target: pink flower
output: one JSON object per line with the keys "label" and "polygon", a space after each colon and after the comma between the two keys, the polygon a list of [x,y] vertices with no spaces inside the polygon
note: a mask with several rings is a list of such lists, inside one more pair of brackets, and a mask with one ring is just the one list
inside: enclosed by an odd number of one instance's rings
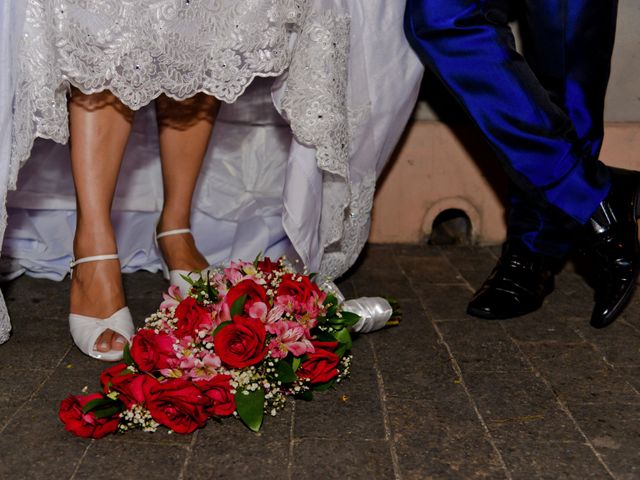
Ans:
{"label": "pink flower", "polygon": [[227,284],[226,279],[224,274],[218,272],[210,276],[210,282],[215,288],[218,292],[220,296],[224,296],[228,290],[229,286]]}
{"label": "pink flower", "polygon": [[256,268],[252,262],[242,261],[243,260],[239,260],[237,261],[233,261],[231,262],[231,266],[236,268],[242,272],[247,275],[253,275],[258,272]]}
{"label": "pink flower", "polygon": [[297,310],[297,302],[294,296],[288,295],[278,295],[275,300],[275,304],[281,307],[285,313],[292,313]]}
{"label": "pink flower", "polygon": [[264,323],[267,317],[268,309],[267,305],[263,302],[254,302],[249,309],[249,316],[252,318],[259,319]]}
{"label": "pink flower", "polygon": [[216,354],[205,354],[202,358],[196,359],[194,365],[189,372],[189,377],[196,380],[211,380],[217,373],[216,369],[221,368],[221,360]]}
{"label": "pink flower", "polygon": [[175,285],[170,285],[168,292],[163,292],[163,297],[164,301],[160,304],[160,310],[168,310],[176,306],[183,300],[179,287]]}
{"label": "pink flower", "polygon": [[237,264],[232,261],[230,267],[224,269],[224,274],[227,281],[234,285],[238,283],[244,279],[244,274],[237,268]]}
{"label": "pink flower", "polygon": [[275,323],[281,320],[284,314],[284,308],[280,305],[274,305],[267,315],[266,319],[266,323]]}
{"label": "pink flower", "polygon": [[302,315],[296,315],[296,320],[299,325],[305,330],[305,336],[309,339],[311,335],[310,330],[316,326],[317,322],[317,318],[312,316],[306,313]]}
{"label": "pink flower", "polygon": [[232,286],[234,286],[245,280],[251,280],[260,284],[264,284],[264,280],[255,277],[258,273],[258,271],[252,263],[248,262],[236,261],[238,262],[231,262],[229,267],[225,268],[223,271],[223,277],[224,281]]}
{"label": "pink flower", "polygon": [[267,325],[268,332],[277,337],[272,339],[269,345],[269,350],[273,358],[284,358],[290,353],[298,358],[306,353],[312,353],[316,351],[311,343],[306,337],[306,332],[304,328],[296,322],[285,321],[281,321],[276,323]]}
{"label": "pink flower", "polygon": [[[176,357],[180,360],[181,367],[183,364],[188,365],[187,361],[195,356],[196,352],[193,345],[193,338],[189,336],[179,339],[178,343],[174,344],[174,349],[176,353]],[[187,367],[191,369],[191,366]]]}
{"label": "pink flower", "polygon": [[231,321],[230,308],[226,302],[223,301],[216,305],[215,305],[214,309],[216,321],[218,325],[223,322]]}
{"label": "pink flower", "polygon": [[192,356],[186,356],[188,357],[183,357],[180,361],[179,368],[184,371],[186,371],[190,370],[196,366],[196,360],[197,359]]}
{"label": "pink flower", "polygon": [[309,298],[305,304],[304,311],[312,318],[316,318],[321,315],[325,313],[325,309],[323,304],[326,298],[326,293],[322,292],[323,293],[318,294],[314,292]]}
{"label": "pink flower", "polygon": [[181,378],[185,375],[184,374],[183,370],[180,368],[167,368],[169,369],[164,369],[160,370],[160,373],[166,378]]}

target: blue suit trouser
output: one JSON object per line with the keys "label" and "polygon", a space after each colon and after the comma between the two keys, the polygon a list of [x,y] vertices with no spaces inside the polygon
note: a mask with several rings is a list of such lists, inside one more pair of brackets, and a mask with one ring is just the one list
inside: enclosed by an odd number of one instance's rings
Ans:
{"label": "blue suit trouser", "polygon": [[409,40],[425,64],[438,74],[491,144],[505,168],[512,183],[512,206],[508,220],[510,238],[519,238],[534,251],[559,257],[568,250],[572,230],[586,223],[610,189],[609,171],[597,158],[602,144],[604,101],[615,34],[617,0],[523,0],[524,11],[523,36],[526,53],[524,57],[516,51],[514,38],[508,23],[511,10],[517,2],[510,0],[408,0],[405,21],[405,29]]}

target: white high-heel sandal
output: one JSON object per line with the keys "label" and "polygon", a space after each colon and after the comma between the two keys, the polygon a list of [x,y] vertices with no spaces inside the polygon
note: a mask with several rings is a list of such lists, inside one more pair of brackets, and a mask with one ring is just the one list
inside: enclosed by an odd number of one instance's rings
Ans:
{"label": "white high-heel sandal", "polygon": [[[96,349],[96,343],[98,338],[107,330],[111,330],[122,336],[129,342],[135,331],[131,314],[126,306],[107,318],[103,319],[71,313],[69,315],[69,325],[71,334],[75,343],[82,352],[89,356],[100,360],[109,361],[117,361],[122,359],[123,355],[123,351],[119,350],[111,350],[107,352],[101,352]],[[80,264],[90,262],[117,259],[119,258],[117,254],[111,254],[107,255],[98,255],[78,259],[71,262],[70,267],[72,273],[74,267]]]}
{"label": "white high-heel sandal", "polygon": [[[191,288],[191,284],[183,277],[188,277],[195,281],[208,273],[208,268],[201,271],[190,271],[178,269],[173,270],[169,270],[168,266],[160,253],[160,257],[162,268],[164,278],[170,282],[170,284],[178,287],[183,298],[186,297]],[[191,230],[187,228],[170,230],[158,233],[155,236],[157,250],[161,253],[158,243],[158,239],[169,236],[184,234],[192,234]]]}

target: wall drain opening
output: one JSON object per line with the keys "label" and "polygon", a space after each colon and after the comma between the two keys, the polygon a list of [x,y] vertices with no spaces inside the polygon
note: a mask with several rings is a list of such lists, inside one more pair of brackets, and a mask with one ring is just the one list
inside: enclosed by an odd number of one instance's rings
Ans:
{"label": "wall drain opening", "polygon": [[463,210],[457,209],[447,209],[440,213],[434,220],[432,226],[431,235],[429,236],[428,243],[434,245],[470,245],[472,242],[472,228],[470,220],[468,216]]}

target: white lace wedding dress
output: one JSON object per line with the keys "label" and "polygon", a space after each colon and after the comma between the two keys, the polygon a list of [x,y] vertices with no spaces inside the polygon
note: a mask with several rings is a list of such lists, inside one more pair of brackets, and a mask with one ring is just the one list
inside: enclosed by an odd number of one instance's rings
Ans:
{"label": "white lace wedding dress", "polygon": [[[414,105],[422,69],[401,32],[404,1],[372,0],[4,0],[0,16],[0,238],[4,237],[2,270],[6,278],[22,273],[59,279],[67,273],[75,221],[75,203],[65,144],[68,139],[66,98],[71,84],[88,93],[108,89],[138,112],[114,203],[114,219],[124,271],[159,268],[152,232],[162,197],[154,112],[149,105],[161,92],[180,100],[204,91],[228,103],[221,109],[198,187],[192,224],[198,244],[211,263],[253,257],[261,251],[275,256],[288,251],[297,256],[311,269],[334,279],[352,265],[366,241],[376,178],[390,156]],[[4,301],[0,299],[0,342],[6,340],[10,327]],[[4,207],[8,189],[8,199],[9,223]]]}

